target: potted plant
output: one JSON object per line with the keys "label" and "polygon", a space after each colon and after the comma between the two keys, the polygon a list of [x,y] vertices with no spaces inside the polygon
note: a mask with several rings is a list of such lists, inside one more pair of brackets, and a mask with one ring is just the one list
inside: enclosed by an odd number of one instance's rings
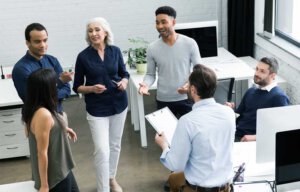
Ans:
{"label": "potted plant", "polygon": [[141,38],[128,38],[129,42],[134,45],[133,47],[128,49],[122,52],[128,55],[128,57],[127,62],[130,67],[131,68],[135,68],[137,69],[137,73],[141,74],[145,74],[146,72],[147,67],[146,52],[149,42],[148,42]]}

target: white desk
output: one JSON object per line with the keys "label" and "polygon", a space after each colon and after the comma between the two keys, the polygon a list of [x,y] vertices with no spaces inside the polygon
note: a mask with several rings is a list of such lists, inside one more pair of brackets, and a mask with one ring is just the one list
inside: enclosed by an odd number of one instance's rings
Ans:
{"label": "white desk", "polygon": [[257,164],[256,161],[256,142],[236,142],[234,143],[233,154],[233,160],[234,166],[238,166],[242,164],[243,163],[245,163],[244,181],[247,182],[252,181],[265,180],[272,181],[276,178],[274,177],[275,173],[275,162]]}
{"label": "white desk", "polygon": [[[263,180],[271,181],[275,181],[275,163],[273,162],[256,164],[256,142],[235,142],[233,149],[233,161],[234,167],[241,165],[243,162],[245,163],[244,182],[259,181],[265,181]],[[244,184],[235,186],[235,192],[247,192],[251,191],[268,192],[272,192],[268,184],[264,183],[257,184]],[[300,182],[293,183],[281,185],[277,186],[277,192],[296,192],[295,189],[300,189]]]}
{"label": "white desk", "polygon": [[25,182],[21,182],[6,184],[0,185],[0,191],[3,192],[34,192],[38,191],[34,188],[34,182],[32,181],[23,181]]}
{"label": "white desk", "polygon": [[0,87],[1,91],[0,98],[0,107],[4,107],[9,106],[19,105],[23,104],[22,100],[19,97],[13,83],[12,79],[3,79],[5,80],[0,79]]}
{"label": "white desk", "polygon": [[[10,78],[2,79],[0,79],[0,88],[1,92],[0,97],[0,107],[5,107],[10,106],[19,105],[23,104],[22,100],[20,99],[16,90],[14,86],[13,81],[11,76],[13,67],[11,66],[7,67],[3,67],[3,71],[6,76],[10,74]],[[67,67],[63,69],[66,71],[73,68],[70,67]],[[76,95],[76,94],[71,88],[71,95]],[[72,86],[73,83],[72,82],[68,83]]]}
{"label": "white desk", "polygon": [[25,134],[24,130],[24,126],[21,121],[21,107],[20,107],[23,103],[19,97],[13,83],[11,76],[12,67],[4,67],[3,71],[7,78],[10,74],[10,78],[0,79],[0,139],[0,159],[16,157],[23,156],[29,156],[29,149],[28,140]]}
{"label": "white desk", "polygon": [[[1,91],[0,98],[0,107],[4,107],[9,106],[19,105],[23,104],[22,100],[19,97],[13,83],[13,81],[10,77],[10,79],[0,79],[0,87]],[[3,68],[4,74],[11,74],[12,68],[13,67],[5,67]]]}
{"label": "white desk", "polygon": [[[252,79],[254,74],[254,70],[241,60],[239,59],[223,48],[218,48],[218,55],[220,56],[215,57],[203,58],[203,64],[209,67],[215,71],[218,79],[233,77],[237,80],[248,80]],[[145,122],[144,105],[143,100],[143,96],[139,95],[138,92],[139,85],[143,80],[144,75],[140,75],[133,71],[129,70],[131,76],[129,81],[130,97],[131,119],[135,131],[140,130],[141,142],[141,147],[147,147],[147,142]],[[157,83],[156,85],[156,81],[153,86],[150,87],[150,90],[156,89]]]}

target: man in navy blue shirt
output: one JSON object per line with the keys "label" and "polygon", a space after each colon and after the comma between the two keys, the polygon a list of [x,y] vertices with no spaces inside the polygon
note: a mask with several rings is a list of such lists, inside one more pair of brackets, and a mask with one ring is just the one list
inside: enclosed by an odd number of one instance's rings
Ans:
{"label": "man in navy blue shirt", "polygon": [[[239,114],[239,116],[237,119],[237,124],[235,138],[235,142],[242,141],[256,141],[256,115],[258,109],[276,107],[285,106],[290,104],[289,100],[286,94],[277,85],[275,78],[278,71],[278,63],[275,58],[263,57],[257,65],[254,77],[254,81],[256,85],[248,89],[243,98],[239,106],[235,112]],[[233,108],[234,108],[234,103],[227,103],[225,104]]]}
{"label": "man in navy blue shirt", "polygon": [[68,82],[72,80],[72,73],[68,72],[63,72],[62,68],[58,60],[54,57],[46,54],[48,46],[48,34],[46,28],[42,25],[38,23],[31,23],[25,30],[25,34],[26,44],[28,48],[27,52],[15,65],[13,69],[12,76],[14,84],[19,96],[23,102],[26,100],[27,80],[30,74],[38,69],[43,68],[50,68],[54,69],[57,75],[57,87],[58,99],[59,99],[57,111],[60,113],[62,112],[62,107],[61,103],[63,99],[67,98],[70,94],[70,87]]}

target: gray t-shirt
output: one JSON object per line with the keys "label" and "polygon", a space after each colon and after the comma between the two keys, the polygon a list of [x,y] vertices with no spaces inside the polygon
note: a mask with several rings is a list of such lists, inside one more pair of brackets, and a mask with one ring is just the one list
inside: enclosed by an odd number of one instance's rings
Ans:
{"label": "gray t-shirt", "polygon": [[201,64],[201,58],[198,46],[195,40],[184,35],[178,34],[178,37],[175,43],[171,47],[167,44],[160,38],[149,45],[147,52],[147,72],[144,78],[144,82],[150,87],[155,81],[156,77],[156,70],[158,75],[157,90],[157,100],[167,102],[178,101],[183,100],[187,98],[187,94],[178,94],[177,89],[187,83],[192,67],[197,64]]}

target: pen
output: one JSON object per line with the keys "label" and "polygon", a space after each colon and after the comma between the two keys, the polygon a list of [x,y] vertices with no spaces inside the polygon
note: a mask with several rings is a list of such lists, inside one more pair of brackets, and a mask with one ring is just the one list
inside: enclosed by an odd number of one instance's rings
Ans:
{"label": "pen", "polygon": [[235,175],[234,174],[233,182],[237,181],[237,180],[241,174],[245,171],[245,163],[242,163],[239,167]]}
{"label": "pen", "polygon": [[2,64],[1,66],[1,79],[5,79],[5,77],[3,71]]}
{"label": "pen", "polygon": [[118,86],[118,82],[117,82],[114,80],[111,81]]}
{"label": "pen", "polygon": [[243,172],[244,170],[245,163],[242,163],[239,168],[238,171],[239,172]]}

